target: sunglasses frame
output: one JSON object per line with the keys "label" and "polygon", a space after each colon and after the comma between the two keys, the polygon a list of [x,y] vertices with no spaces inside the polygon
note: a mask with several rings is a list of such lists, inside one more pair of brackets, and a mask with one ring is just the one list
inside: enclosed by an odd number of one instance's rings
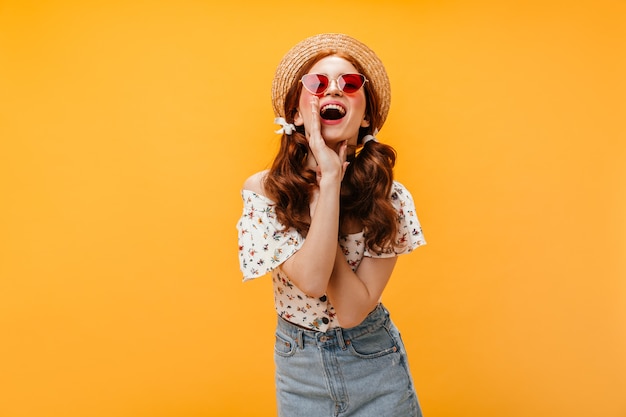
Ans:
{"label": "sunglasses frame", "polygon": [[[310,73],[304,75],[300,80],[300,82],[306,90],[310,93],[314,95],[322,95],[330,88],[332,80],[336,82],[337,87],[342,93],[349,94],[353,94],[357,92],[369,81],[363,74],[357,73],[348,73],[339,75],[336,79],[332,79],[324,74],[314,73]],[[328,84],[324,90],[320,92],[311,91],[304,82],[305,78],[311,76],[324,77],[328,80]],[[358,89],[351,92],[346,92],[343,87],[348,84],[344,82],[342,88],[340,81],[343,77],[348,76],[355,76],[355,75],[361,78],[362,82]]]}

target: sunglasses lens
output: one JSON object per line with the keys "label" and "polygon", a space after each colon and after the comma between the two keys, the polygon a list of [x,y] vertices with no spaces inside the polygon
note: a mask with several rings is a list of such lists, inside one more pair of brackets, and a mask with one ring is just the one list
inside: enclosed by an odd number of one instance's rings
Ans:
{"label": "sunglasses lens", "polygon": [[304,86],[307,90],[313,94],[322,94],[328,87],[329,83],[329,79],[325,75],[319,74],[307,74],[302,78],[302,82]]}
{"label": "sunglasses lens", "polygon": [[344,74],[338,78],[339,87],[343,92],[348,93],[353,93],[359,90],[363,85],[365,81],[365,77],[360,74]]}

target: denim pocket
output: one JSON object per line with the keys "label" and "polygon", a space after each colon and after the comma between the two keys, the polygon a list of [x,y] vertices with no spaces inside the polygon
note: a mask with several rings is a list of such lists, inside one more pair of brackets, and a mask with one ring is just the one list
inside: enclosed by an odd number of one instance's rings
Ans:
{"label": "denim pocket", "polygon": [[396,341],[386,327],[381,326],[371,332],[366,333],[346,342],[351,352],[357,356],[363,358],[374,358],[397,352],[399,347]]}
{"label": "denim pocket", "polygon": [[295,353],[296,345],[295,341],[291,339],[284,335],[280,334],[276,331],[275,346],[275,353],[281,356],[286,357],[292,356]]}

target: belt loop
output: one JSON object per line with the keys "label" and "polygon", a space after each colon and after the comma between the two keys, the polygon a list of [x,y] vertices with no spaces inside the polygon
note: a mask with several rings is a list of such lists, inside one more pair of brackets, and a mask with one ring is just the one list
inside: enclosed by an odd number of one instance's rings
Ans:
{"label": "belt loop", "polygon": [[303,330],[299,329],[298,328],[297,342],[300,348],[300,349],[304,349],[304,334]]}
{"label": "belt loop", "polygon": [[339,345],[342,350],[346,350],[346,345],[343,337],[343,333],[341,328],[337,328],[335,329],[336,335],[336,337]]}

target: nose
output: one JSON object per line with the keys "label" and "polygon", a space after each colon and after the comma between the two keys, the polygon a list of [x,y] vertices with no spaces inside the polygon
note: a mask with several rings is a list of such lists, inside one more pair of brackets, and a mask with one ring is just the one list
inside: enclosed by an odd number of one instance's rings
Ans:
{"label": "nose", "polygon": [[337,79],[333,80],[329,80],[329,85],[326,91],[325,90],[325,95],[341,95],[343,91],[339,88],[338,81]]}

